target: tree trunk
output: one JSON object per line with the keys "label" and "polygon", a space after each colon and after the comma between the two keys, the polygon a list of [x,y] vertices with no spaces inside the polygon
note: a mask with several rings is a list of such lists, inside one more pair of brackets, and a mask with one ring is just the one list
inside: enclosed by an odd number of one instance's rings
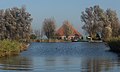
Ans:
{"label": "tree trunk", "polygon": [[94,34],[90,33],[90,41],[92,41],[93,35]]}

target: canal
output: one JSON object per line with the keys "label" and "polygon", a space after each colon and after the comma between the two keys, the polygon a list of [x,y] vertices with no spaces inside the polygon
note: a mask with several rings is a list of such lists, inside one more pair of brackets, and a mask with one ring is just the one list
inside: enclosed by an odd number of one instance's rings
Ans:
{"label": "canal", "polygon": [[108,51],[109,46],[108,48],[104,43],[96,43],[78,42],[75,43],[73,42],[69,43],[31,43],[27,51],[22,52],[19,56],[6,57],[0,58],[0,72],[36,72],[119,72],[120,68],[120,57],[116,54]]}

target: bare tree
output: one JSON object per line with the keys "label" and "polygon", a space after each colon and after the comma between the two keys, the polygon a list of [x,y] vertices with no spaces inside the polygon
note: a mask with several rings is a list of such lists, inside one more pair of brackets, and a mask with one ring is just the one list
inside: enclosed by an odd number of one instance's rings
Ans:
{"label": "bare tree", "polygon": [[43,31],[39,29],[35,30],[34,29],[34,34],[38,37],[36,38],[42,39],[43,35]]}
{"label": "bare tree", "polygon": [[53,38],[54,38],[56,29],[55,20],[51,18],[48,18],[44,20],[43,24],[43,28],[42,29],[44,33],[47,37],[48,39]]}
{"label": "bare tree", "polygon": [[40,30],[35,29],[34,32],[34,33],[37,37],[38,39],[40,35]]}
{"label": "bare tree", "polygon": [[64,33],[66,37],[67,39],[68,37],[69,36],[73,33],[70,27],[70,22],[68,21],[64,21],[63,24],[64,29]]}

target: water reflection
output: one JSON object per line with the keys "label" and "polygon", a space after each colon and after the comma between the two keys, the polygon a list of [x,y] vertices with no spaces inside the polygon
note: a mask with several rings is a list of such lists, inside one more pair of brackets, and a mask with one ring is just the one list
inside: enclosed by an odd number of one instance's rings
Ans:
{"label": "water reflection", "polygon": [[114,58],[115,59],[111,58],[84,58],[78,57],[80,58],[72,57],[49,57],[45,58],[46,60],[44,62],[45,66],[48,66],[44,68],[43,68],[45,72],[53,71],[58,72],[118,72],[120,68],[120,59]]}
{"label": "water reflection", "polygon": [[24,57],[16,56],[12,56],[14,57],[6,57],[0,58],[0,69],[3,70],[15,70],[19,71],[23,70],[28,71],[32,70],[32,60],[28,58]]}
{"label": "water reflection", "polygon": [[85,59],[87,60],[83,60],[82,63],[82,72],[97,72],[108,71],[112,68],[113,68],[115,64],[112,63],[111,60],[103,59]]}
{"label": "water reflection", "polygon": [[55,63],[56,59],[55,57],[47,57],[46,56],[45,61],[46,70],[54,70],[54,69],[56,65],[56,61]]}
{"label": "water reflection", "polygon": [[11,72],[16,71],[22,71],[20,70],[27,72],[119,72],[120,68],[120,57],[116,54],[105,50],[106,46],[105,47],[104,43],[32,43],[27,51],[23,52],[20,56],[8,57],[0,58],[0,71],[2,70]]}
{"label": "water reflection", "polygon": [[71,63],[70,59],[68,58],[70,57],[64,57],[63,64],[69,66]]}
{"label": "water reflection", "polygon": [[101,72],[112,71],[119,70],[120,66],[120,61],[119,57],[115,54],[107,51],[105,51],[106,45],[105,47],[104,43],[32,43],[29,50],[26,52],[22,53],[23,56],[31,56],[31,58],[34,58],[34,68],[37,68],[33,70],[35,71],[39,71],[50,72],[48,71],[55,72]]}

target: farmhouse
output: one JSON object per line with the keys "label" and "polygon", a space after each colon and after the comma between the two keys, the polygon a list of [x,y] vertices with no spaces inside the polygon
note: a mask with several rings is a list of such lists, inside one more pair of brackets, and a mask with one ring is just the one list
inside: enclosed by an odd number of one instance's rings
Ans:
{"label": "farmhouse", "polygon": [[65,39],[69,40],[76,39],[81,39],[82,37],[82,35],[69,23],[67,23],[67,27],[69,27],[69,30],[73,32],[67,37],[66,36],[65,32],[66,34],[65,30],[66,31],[64,26],[66,25],[64,24],[56,31],[57,39]]}

